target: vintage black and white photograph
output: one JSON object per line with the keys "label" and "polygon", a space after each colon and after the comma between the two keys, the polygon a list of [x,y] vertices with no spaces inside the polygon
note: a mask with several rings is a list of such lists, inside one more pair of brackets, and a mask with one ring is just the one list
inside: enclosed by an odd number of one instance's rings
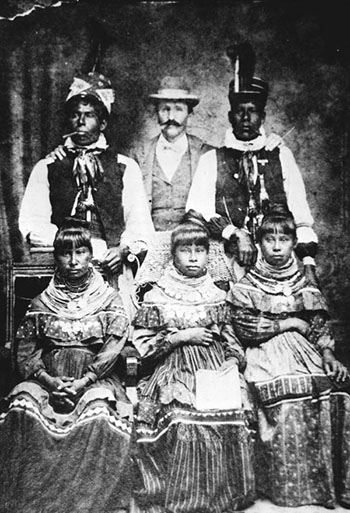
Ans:
{"label": "vintage black and white photograph", "polygon": [[317,513],[350,511],[350,34],[346,0],[41,0],[2,0],[0,14],[0,513]]}

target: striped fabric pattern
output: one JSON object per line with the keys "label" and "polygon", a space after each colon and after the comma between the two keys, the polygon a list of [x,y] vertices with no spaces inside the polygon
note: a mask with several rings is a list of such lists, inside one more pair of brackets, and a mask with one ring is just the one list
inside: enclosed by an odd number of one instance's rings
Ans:
{"label": "striped fabric pattern", "polygon": [[152,430],[139,427],[137,431],[138,441],[137,463],[140,471],[139,487],[137,491],[137,502],[141,511],[153,512],[159,510],[180,513],[199,511],[217,513],[238,509],[252,503],[255,497],[255,483],[254,479],[252,434],[247,424],[244,411],[232,411],[209,413],[175,408],[160,416],[156,429]]}

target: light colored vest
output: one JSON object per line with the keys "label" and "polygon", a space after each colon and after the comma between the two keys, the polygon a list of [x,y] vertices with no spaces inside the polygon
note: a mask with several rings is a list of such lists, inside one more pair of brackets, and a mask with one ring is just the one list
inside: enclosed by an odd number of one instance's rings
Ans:
{"label": "light colored vest", "polygon": [[152,218],[154,225],[156,231],[164,231],[174,229],[179,223],[185,212],[186,203],[192,180],[192,173],[189,153],[188,149],[183,156],[178,167],[170,182],[166,177],[159,164],[157,157],[154,158],[152,174]]}

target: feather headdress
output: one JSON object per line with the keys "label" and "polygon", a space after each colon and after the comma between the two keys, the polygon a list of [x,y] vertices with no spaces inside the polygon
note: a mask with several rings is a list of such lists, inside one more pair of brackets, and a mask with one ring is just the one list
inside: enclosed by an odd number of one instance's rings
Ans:
{"label": "feather headdress", "polygon": [[254,76],[256,61],[256,56],[254,50],[249,42],[244,42],[228,47],[226,51],[227,55],[230,59],[233,68],[234,76],[233,80],[229,83],[229,97],[230,103],[238,100],[247,101],[253,99],[266,103],[268,91],[268,84],[263,80]]}
{"label": "feather headdress", "polygon": [[66,102],[68,102],[74,97],[87,97],[91,96],[93,97],[103,104],[109,115],[111,112],[111,107],[115,98],[115,94],[111,84],[111,81],[101,74],[93,71],[86,74],[81,74],[75,77],[70,87]]}

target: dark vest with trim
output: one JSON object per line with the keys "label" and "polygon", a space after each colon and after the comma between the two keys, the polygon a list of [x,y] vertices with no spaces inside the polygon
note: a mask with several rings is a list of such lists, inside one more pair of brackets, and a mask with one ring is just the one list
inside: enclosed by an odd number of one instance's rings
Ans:
{"label": "dark vest with trim", "polygon": [[[123,185],[123,177],[126,165],[118,162],[117,156],[108,149],[99,155],[100,160],[104,170],[103,178],[98,182],[96,189],[93,192],[94,202],[97,209],[97,215],[101,225],[103,238],[106,240],[108,248],[119,244],[121,235],[125,227],[122,201]],[[52,210],[51,222],[59,227],[62,223],[65,217],[70,216],[73,207],[77,192],[77,186],[72,173],[74,161],[74,154],[69,152],[66,158],[61,161],[57,160],[53,163],[48,165],[48,177],[50,192],[50,199]]]}
{"label": "dark vest with trim", "polygon": [[[216,193],[216,212],[222,216],[227,217],[225,206],[225,202],[231,219],[234,225],[240,228],[243,227],[249,203],[249,191],[246,178],[240,167],[240,160],[242,156],[242,152],[231,148],[222,147],[216,150],[217,160],[217,170]],[[253,153],[257,156],[258,168],[258,172],[263,173],[264,177],[265,187],[271,203],[282,203],[287,205],[287,200],[283,185],[283,179],[281,165],[279,157],[279,149],[277,148],[272,151],[260,150]],[[258,179],[252,191],[258,206],[260,203],[260,180]]]}

